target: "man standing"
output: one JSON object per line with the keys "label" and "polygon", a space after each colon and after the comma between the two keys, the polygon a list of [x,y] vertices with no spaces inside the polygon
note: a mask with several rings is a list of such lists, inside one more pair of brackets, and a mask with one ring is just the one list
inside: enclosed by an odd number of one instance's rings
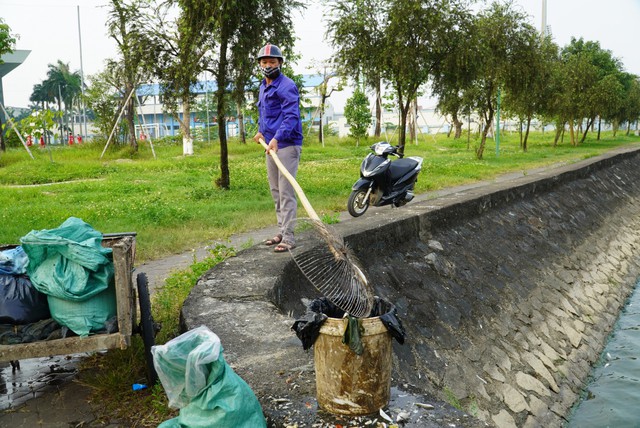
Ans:
{"label": "man standing", "polygon": [[[263,138],[271,151],[277,152],[279,159],[293,177],[296,177],[301,151],[303,138],[299,107],[299,95],[298,88],[292,80],[280,72],[284,59],[280,49],[276,45],[266,44],[259,52],[257,59],[264,78],[260,84],[258,104],[259,118],[259,131],[253,138],[257,143]],[[271,156],[267,153],[266,159],[267,173],[271,193],[274,200],[278,226],[281,232],[264,243],[268,245],[275,245],[274,252],[284,252],[295,247],[294,230],[297,213],[297,203],[295,191],[285,176],[281,173]]]}

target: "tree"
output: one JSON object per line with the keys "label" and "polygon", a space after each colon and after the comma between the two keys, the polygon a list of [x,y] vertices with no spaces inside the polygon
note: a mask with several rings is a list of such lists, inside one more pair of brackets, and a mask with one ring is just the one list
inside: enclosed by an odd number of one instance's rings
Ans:
{"label": "tree", "polygon": [[411,103],[418,95],[419,88],[426,83],[431,74],[445,57],[453,52],[449,41],[458,30],[459,15],[464,9],[460,0],[444,1],[431,0],[419,2],[411,0],[394,0],[388,7],[387,14],[388,24],[384,30],[382,63],[385,71],[385,78],[394,89],[400,114],[399,151],[403,152],[405,146],[407,117]]}
{"label": "tree", "polygon": [[150,13],[145,16],[141,26],[145,39],[149,40],[145,60],[145,64],[160,83],[164,106],[178,120],[183,141],[183,155],[193,155],[193,140],[190,129],[191,115],[191,107],[194,102],[196,95],[192,89],[210,61],[210,54],[215,48],[213,33],[220,31],[213,18],[219,7],[216,1],[196,0],[169,0],[161,3]]}
{"label": "tree", "polygon": [[[233,2],[219,0],[211,2],[215,10],[212,22],[217,31],[213,32],[217,49],[215,55],[207,69],[212,72],[217,84],[216,98],[221,160],[220,164],[221,174],[215,184],[222,189],[228,189],[230,185],[226,124],[229,84],[237,88],[249,86],[250,76],[256,69],[255,56],[261,46],[268,41],[276,44],[286,51],[293,46],[293,23],[291,17],[292,11],[302,6],[300,2],[281,0],[245,0]],[[235,100],[242,101],[236,92]],[[277,23],[277,25],[265,25],[265,23]],[[288,55],[290,61],[293,55]]]}
{"label": "tree", "polygon": [[[320,98],[319,105],[317,111],[319,114],[319,141],[324,148],[324,137],[323,132],[324,122],[323,118],[326,106],[326,100],[331,96],[334,91],[341,91],[344,83],[343,81],[334,70],[334,65],[331,60],[327,60],[320,67],[319,73],[322,78],[322,82],[315,89]],[[335,85],[330,85],[330,80],[338,77],[341,80]]]}
{"label": "tree", "polygon": [[637,76],[628,74],[624,80],[625,82],[625,92],[623,104],[617,115],[617,119],[619,123],[626,123],[627,125],[626,135],[630,134],[631,125],[635,122],[637,131],[637,123],[640,116],[640,83]]}
{"label": "tree", "polygon": [[59,129],[61,141],[64,141],[64,133],[71,130],[69,126],[70,115],[69,112],[72,108],[74,100],[81,94],[81,79],[79,71],[71,72],[71,71],[68,63],[58,60],[56,64],[48,64],[47,78],[42,82],[41,87],[34,87],[34,91],[38,89],[38,94],[35,94],[36,98],[41,96],[46,93],[48,97],[53,97],[58,106],[58,111],[62,113],[59,117]]}
{"label": "tree", "polygon": [[[4,21],[0,16],[0,64],[3,64],[2,56],[8,53],[12,53],[15,50],[16,36],[11,33],[11,29]],[[5,132],[3,128],[4,111],[0,111],[0,150],[4,152],[6,151],[5,141],[4,138]]]}
{"label": "tree", "polygon": [[565,83],[562,87],[562,91],[559,95],[564,99],[561,114],[568,120],[572,145],[578,145],[578,140],[575,134],[575,125],[581,126],[586,119],[585,131],[580,141],[584,141],[588,130],[595,120],[598,114],[610,115],[612,110],[617,108],[612,99],[619,96],[621,88],[613,82],[621,77],[621,66],[619,61],[613,57],[610,51],[602,49],[598,42],[586,41],[579,39],[572,38],[570,44],[563,48],[561,54],[562,67],[561,75]]}
{"label": "tree", "polygon": [[385,27],[387,22],[385,14],[385,0],[357,0],[348,2],[340,1],[327,1],[329,8],[327,28],[327,36],[335,51],[334,62],[338,67],[338,73],[350,77],[356,81],[364,80],[365,84],[375,92],[376,96],[375,112],[376,120],[374,134],[378,138],[381,133],[382,101],[382,91],[381,78],[383,70],[382,61],[384,53],[381,47]]}
{"label": "tree", "polygon": [[[115,87],[120,92],[123,103],[128,101],[125,107],[124,117],[127,127],[127,136],[132,151],[136,152],[138,148],[134,120],[137,101],[130,94],[136,90],[138,84],[146,77],[144,57],[149,42],[143,29],[145,24],[144,14],[149,12],[147,0],[111,0],[107,28],[109,36],[115,41],[118,47],[120,57],[118,62],[110,61],[109,68],[112,76],[117,73],[121,75],[121,79],[117,79],[120,86]],[[108,122],[108,118],[103,118],[102,123]],[[116,71],[115,66],[121,69]]]}
{"label": "tree", "polygon": [[460,11],[458,14],[457,31],[450,34],[449,43],[451,47],[451,53],[438,62],[431,73],[431,93],[438,97],[437,109],[443,116],[451,116],[453,125],[455,130],[454,139],[460,138],[462,132],[462,123],[459,117],[463,114],[470,116],[471,111],[475,108],[475,99],[471,90],[472,85],[477,73],[475,59],[475,44],[471,42],[473,35],[473,24],[472,15],[467,11]]}
{"label": "tree", "polygon": [[347,122],[350,127],[350,136],[356,139],[356,145],[359,145],[360,139],[367,136],[369,126],[371,122],[371,112],[369,108],[369,101],[365,93],[361,90],[358,84],[352,96],[347,101],[344,112]]}
{"label": "tree", "polygon": [[118,91],[125,87],[121,73],[122,69],[119,64],[114,61],[108,61],[103,71],[89,77],[89,84],[86,93],[86,103],[91,113],[95,116],[94,121],[94,125],[106,140],[109,136],[116,123],[122,104],[126,98],[123,98],[123,92]]}
{"label": "tree", "polygon": [[477,17],[473,31],[475,47],[473,64],[476,64],[474,79],[473,83],[469,90],[476,99],[476,112],[484,121],[480,144],[476,149],[476,157],[480,161],[483,157],[487,136],[493,125],[494,116],[497,108],[498,93],[514,75],[518,70],[519,65],[514,63],[517,57],[516,53],[520,54],[527,49],[526,45],[530,38],[526,36],[532,31],[532,27],[526,22],[526,16],[521,12],[514,9],[511,3],[494,3]]}
{"label": "tree", "polygon": [[[505,78],[504,87],[506,94],[504,98],[505,111],[519,118],[520,126],[520,136],[522,151],[527,152],[527,144],[532,118],[541,111],[548,98],[554,96],[547,90],[551,87],[553,64],[559,60],[557,45],[548,37],[541,37],[533,27],[524,24],[516,34],[518,40],[512,44],[511,65],[508,69]],[[525,130],[524,136],[521,129],[524,123]]]}

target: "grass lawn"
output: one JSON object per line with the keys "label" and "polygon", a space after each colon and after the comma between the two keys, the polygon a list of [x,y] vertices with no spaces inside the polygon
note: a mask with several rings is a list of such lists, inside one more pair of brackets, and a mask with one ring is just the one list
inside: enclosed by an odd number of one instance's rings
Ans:
{"label": "grass lawn", "polygon": [[[31,159],[23,148],[14,148],[0,154],[0,204],[4,207],[0,213],[0,243],[16,243],[31,230],[54,229],[70,216],[79,217],[101,232],[137,232],[137,263],[185,251],[219,240],[223,241],[233,234],[274,225],[275,216],[266,178],[263,149],[255,143],[242,144],[232,139],[229,143],[229,154],[231,189],[227,191],[216,188],[215,181],[220,175],[218,143],[207,144],[196,142],[194,156],[182,156],[182,144],[155,142],[156,159],[147,143],[134,155],[126,147],[110,147],[100,160],[104,146],[100,143],[54,147],[49,149],[31,148],[35,159]],[[566,141],[553,148],[553,132],[531,134],[527,153],[520,150],[518,133],[505,134],[501,137],[500,154],[496,156],[494,143],[489,141],[483,161],[475,159],[476,138],[455,140],[442,135],[420,135],[418,144],[408,144],[404,153],[424,157],[424,166],[415,190],[419,193],[490,178],[511,171],[522,171],[544,165],[575,162],[636,141],[640,138],[604,133],[599,142],[593,137],[575,148]],[[305,142],[297,180],[319,216],[335,217],[335,213],[345,211],[351,187],[358,177],[360,164],[374,140],[370,139],[357,147],[351,139],[330,138],[323,148],[312,134]],[[298,214],[306,216],[301,206]]]}

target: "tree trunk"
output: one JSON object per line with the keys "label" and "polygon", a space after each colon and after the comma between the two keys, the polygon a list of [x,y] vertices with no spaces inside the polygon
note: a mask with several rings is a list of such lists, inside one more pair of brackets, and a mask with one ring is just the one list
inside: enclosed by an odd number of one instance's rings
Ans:
{"label": "tree trunk", "polygon": [[523,152],[527,152],[528,147],[527,146],[528,138],[530,130],[531,118],[530,114],[527,118],[526,129],[522,144]]}
{"label": "tree trunk", "polygon": [[58,103],[59,123],[59,127],[61,142],[61,144],[64,144],[64,138],[63,134],[64,130],[63,117],[62,104],[60,98],[58,98]]}
{"label": "tree trunk", "polygon": [[595,118],[591,118],[593,119],[588,119],[587,124],[587,125],[580,141],[580,144],[584,142],[586,139],[587,134],[590,127],[591,127],[595,120]]}
{"label": "tree trunk", "polygon": [[564,127],[564,123],[557,122],[556,125],[556,131],[553,144],[554,147],[557,147],[558,143],[559,140]]}
{"label": "tree trunk", "polygon": [[4,131],[2,126],[3,122],[2,119],[4,115],[2,111],[0,111],[0,151],[5,152],[6,152],[5,135],[5,131]]}
{"label": "tree trunk", "polygon": [[487,136],[493,125],[494,111],[492,101],[495,97],[493,95],[493,91],[489,90],[486,98],[487,110],[485,114],[485,124],[482,133],[481,138],[481,142],[479,146],[476,150],[476,157],[479,161],[483,159],[484,150],[486,146],[486,142]]}
{"label": "tree trunk", "polygon": [[318,128],[319,142],[321,143],[322,147],[324,147],[323,128],[323,105],[324,101],[323,100],[319,108],[319,130]]}
{"label": "tree trunk", "polygon": [[410,110],[408,113],[408,119],[409,137],[411,142],[417,141],[416,140],[416,116],[414,113],[414,104],[415,100],[410,103]]}
{"label": "tree trunk", "polygon": [[187,156],[194,154],[193,145],[193,139],[190,132],[190,106],[189,101],[185,99],[182,105],[182,111],[183,115],[181,120],[179,120],[183,143],[183,155]]}
{"label": "tree trunk", "polygon": [[135,101],[133,97],[137,96],[134,92],[130,99],[129,94],[133,91],[135,91],[135,87],[131,84],[127,84],[127,91],[125,99],[129,98],[129,102],[125,109],[125,113],[127,126],[128,130],[129,142],[130,147],[133,152],[138,152],[138,144],[136,136],[134,119],[135,109]]}
{"label": "tree trunk", "polygon": [[244,116],[242,110],[242,109],[239,105],[237,109],[238,127],[239,133],[240,135],[240,139],[242,144],[246,144],[246,134],[244,120]]}
{"label": "tree trunk", "polygon": [[227,84],[226,69],[227,71],[227,39],[223,37],[220,45],[218,67],[216,74],[216,79],[218,87],[216,92],[217,106],[217,110],[219,129],[218,128],[220,147],[220,163],[221,175],[216,181],[216,185],[220,188],[226,190],[230,190],[230,176],[228,156],[228,150],[226,130],[226,121],[225,88]]}
{"label": "tree trunk", "polygon": [[574,125],[574,121],[572,117],[569,121],[570,131],[570,139],[571,145],[575,147],[577,145],[575,140]]}
{"label": "tree trunk", "polygon": [[601,129],[601,118],[599,115],[598,120],[598,125],[597,140],[600,141]]}
{"label": "tree trunk", "polygon": [[479,161],[483,159],[484,148],[485,150],[487,136],[492,127],[493,123],[493,109],[490,109],[488,119],[487,117],[486,123],[483,129],[482,134],[480,146],[476,149],[476,157]]}
{"label": "tree trunk", "polygon": [[379,138],[381,134],[381,125],[382,111],[381,90],[380,79],[377,79],[376,83],[377,82],[375,90],[376,94],[376,105],[375,109],[376,113],[376,123],[374,133],[374,138]]}
{"label": "tree trunk", "polygon": [[453,127],[455,128],[454,139],[458,139],[461,137],[462,133],[462,128],[463,124],[459,119],[456,111],[452,115],[452,119]]}
{"label": "tree trunk", "polygon": [[400,104],[401,113],[399,130],[398,147],[399,145],[398,152],[404,155],[404,148],[406,144],[406,132],[407,118],[410,102],[404,105]]}

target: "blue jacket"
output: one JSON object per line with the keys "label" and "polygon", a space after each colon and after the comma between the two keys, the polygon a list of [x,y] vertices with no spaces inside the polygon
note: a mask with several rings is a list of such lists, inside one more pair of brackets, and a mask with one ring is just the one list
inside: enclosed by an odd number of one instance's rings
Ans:
{"label": "blue jacket", "polygon": [[278,142],[278,149],[293,145],[302,145],[302,141],[303,137],[299,106],[299,93],[296,85],[291,79],[283,74],[281,74],[267,86],[264,78],[260,85],[258,102],[259,120],[259,130],[263,135],[267,143],[274,137]]}

